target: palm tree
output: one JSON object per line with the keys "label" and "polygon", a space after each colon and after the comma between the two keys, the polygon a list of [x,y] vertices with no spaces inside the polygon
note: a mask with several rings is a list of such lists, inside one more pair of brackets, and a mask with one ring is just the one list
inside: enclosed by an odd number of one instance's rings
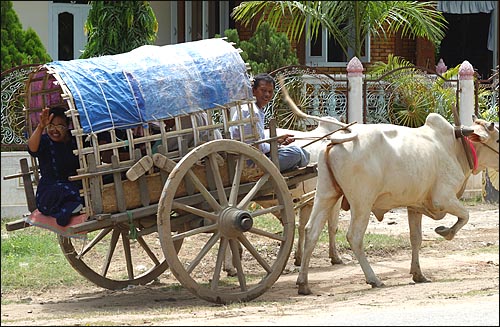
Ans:
{"label": "palm tree", "polygon": [[293,41],[298,41],[308,26],[306,36],[311,39],[315,39],[320,28],[326,28],[329,35],[333,37],[342,48],[346,55],[349,48],[354,49],[354,56],[361,57],[363,42],[367,35],[385,35],[400,32],[402,37],[423,37],[433,42],[438,42],[443,38],[446,21],[442,13],[435,9],[435,2],[405,1],[245,1],[232,10],[232,17],[246,26],[259,16],[258,26],[265,20],[277,29],[282,26],[283,17],[289,19],[286,30],[288,37]]}

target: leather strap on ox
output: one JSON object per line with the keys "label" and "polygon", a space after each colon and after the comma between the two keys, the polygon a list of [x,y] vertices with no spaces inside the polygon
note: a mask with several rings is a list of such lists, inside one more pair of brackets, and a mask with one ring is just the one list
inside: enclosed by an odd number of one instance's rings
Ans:
{"label": "leather strap on ox", "polygon": [[466,136],[471,134],[474,130],[463,128],[465,127],[461,126],[460,119],[455,105],[454,107],[453,105],[452,109],[455,125],[455,137],[458,138],[460,137],[463,146],[467,159],[470,169],[473,170],[474,168],[474,163],[472,157],[471,150],[468,143],[465,138]]}

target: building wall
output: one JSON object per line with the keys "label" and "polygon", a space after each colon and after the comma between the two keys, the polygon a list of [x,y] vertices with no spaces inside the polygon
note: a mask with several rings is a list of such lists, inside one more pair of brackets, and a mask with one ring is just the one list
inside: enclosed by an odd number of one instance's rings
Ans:
{"label": "building wall", "polygon": [[[19,161],[23,158],[29,158],[28,152],[24,151],[17,151],[13,152],[1,152],[1,174],[2,178],[1,183],[1,218],[12,218],[16,217],[20,219],[24,214],[29,213],[26,202],[26,197],[24,192],[24,188],[21,177],[12,179],[4,180],[4,176],[14,175],[20,172],[20,166]],[[29,159],[28,162],[30,164]]]}
{"label": "building wall", "polygon": [[14,11],[15,10],[24,30],[26,30],[30,27],[35,30],[39,37],[41,41],[47,50],[49,49],[49,1],[12,1]]}
{"label": "building wall", "polygon": [[150,1],[150,4],[155,14],[156,18],[158,22],[158,26],[157,39],[155,43],[157,45],[165,45],[172,44],[171,39],[171,5],[174,3],[171,1]]}

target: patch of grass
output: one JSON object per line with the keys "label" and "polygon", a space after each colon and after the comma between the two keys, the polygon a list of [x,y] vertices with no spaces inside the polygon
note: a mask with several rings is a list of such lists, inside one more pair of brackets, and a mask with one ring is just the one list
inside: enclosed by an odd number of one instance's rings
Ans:
{"label": "patch of grass", "polygon": [[7,292],[12,289],[35,291],[55,286],[64,285],[69,286],[78,284],[82,284],[82,278],[69,264],[66,260],[59,245],[56,234],[52,232],[39,228],[31,227],[10,232],[7,232],[5,226],[8,220],[2,220],[1,233],[1,276],[2,292]]}
{"label": "patch of grass", "polygon": [[498,254],[500,249],[498,245],[489,245],[491,246],[486,246],[478,248],[476,248],[469,252],[473,253],[471,254],[488,253],[494,253]]}
{"label": "patch of grass", "polygon": [[[381,254],[394,253],[400,250],[411,248],[408,237],[382,234],[366,233],[363,242],[366,255],[373,254]],[[346,235],[346,231],[338,229],[335,237],[337,249],[341,252],[348,250],[350,250],[350,245],[347,240]],[[328,244],[329,240],[327,226],[325,226],[320,235],[318,243]]]}
{"label": "patch of grass", "polygon": [[476,206],[482,204],[484,204],[484,199],[483,201],[482,195],[478,194],[480,195],[475,195],[475,196],[470,198],[466,198],[460,199],[460,202],[465,206]]}

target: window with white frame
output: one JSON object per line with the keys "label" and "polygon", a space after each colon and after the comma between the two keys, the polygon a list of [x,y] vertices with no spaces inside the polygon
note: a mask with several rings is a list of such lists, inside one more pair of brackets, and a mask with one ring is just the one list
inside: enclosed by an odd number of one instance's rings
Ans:
{"label": "window with white frame", "polygon": [[[317,39],[308,40],[306,43],[306,64],[313,66],[332,67],[346,67],[347,63],[353,58],[355,53],[354,48],[347,48],[347,56],[344,52],[341,47],[332,36],[328,35],[326,28],[318,30]],[[361,58],[357,58],[362,62],[369,62],[370,54],[370,37],[367,35],[362,45]]]}

